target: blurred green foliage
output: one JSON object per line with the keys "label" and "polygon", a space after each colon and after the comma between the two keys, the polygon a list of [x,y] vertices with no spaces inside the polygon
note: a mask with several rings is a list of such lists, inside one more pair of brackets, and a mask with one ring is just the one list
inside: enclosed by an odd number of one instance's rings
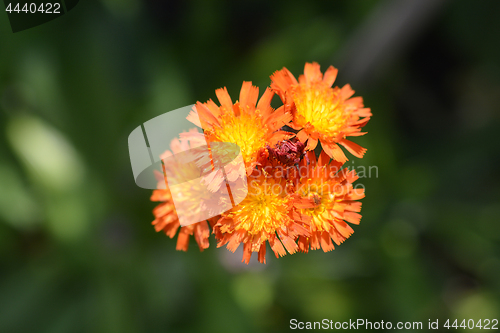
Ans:
{"label": "blurred green foliage", "polygon": [[[385,64],[378,64],[369,78],[351,81],[348,72],[342,73],[342,64],[349,61],[355,34],[390,1],[203,1],[103,0],[99,2],[83,1],[67,15],[35,28],[12,34],[5,14],[0,22],[1,44],[0,67],[0,332],[288,332],[290,318],[300,321],[366,319],[373,321],[423,321],[425,328],[428,320],[500,318],[500,144],[497,133],[500,123],[500,50],[499,1],[448,0],[405,42],[405,48]],[[318,251],[276,259],[269,250],[266,264],[240,264],[241,256],[212,246],[200,254],[193,240],[188,253],[175,252],[175,241],[153,231],[150,192],[134,185],[127,149],[127,135],[138,125],[161,113],[215,97],[214,90],[225,85],[236,100],[242,80],[251,80],[264,90],[273,71],[285,66],[298,76],[306,61],[318,61],[325,70],[329,65],[340,66],[339,84],[351,83],[375,114],[366,128],[369,134],[355,141],[369,149],[364,159],[347,162],[350,167],[377,166],[377,177],[359,179],[366,189],[361,222],[350,239],[329,254]]]}

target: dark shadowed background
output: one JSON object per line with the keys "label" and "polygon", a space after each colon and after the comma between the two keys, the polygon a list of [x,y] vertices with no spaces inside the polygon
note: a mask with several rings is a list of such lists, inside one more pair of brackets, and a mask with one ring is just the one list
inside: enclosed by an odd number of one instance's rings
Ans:
{"label": "dark shadowed background", "polygon": [[[300,321],[366,319],[373,321],[419,321],[455,319],[498,319],[500,315],[500,19],[500,2],[467,0],[239,1],[102,0],[81,2],[71,12],[46,24],[13,35],[5,13],[0,18],[0,332],[288,332],[290,318]],[[369,134],[354,141],[369,149],[364,159],[347,162],[350,167],[375,166],[378,173],[358,181],[366,186],[361,223],[352,237],[330,254],[316,251],[276,259],[268,250],[268,264],[240,265],[241,256],[216,247],[212,238],[210,249],[200,253],[193,239],[188,252],[175,252],[175,241],[153,230],[151,192],[135,185],[128,155],[127,136],[136,126],[164,112],[215,97],[214,90],[225,85],[235,100],[243,80],[252,81],[264,91],[272,72],[285,66],[299,76],[306,61],[318,61],[324,71],[330,64],[340,69],[337,84],[350,83],[374,114],[366,129]]]}

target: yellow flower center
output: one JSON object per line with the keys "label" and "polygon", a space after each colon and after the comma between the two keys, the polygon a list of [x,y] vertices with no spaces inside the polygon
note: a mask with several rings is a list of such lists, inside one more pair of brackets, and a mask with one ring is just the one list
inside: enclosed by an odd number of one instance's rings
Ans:
{"label": "yellow flower center", "polygon": [[293,90],[293,97],[297,112],[295,121],[299,126],[306,127],[308,123],[314,127],[314,130],[328,137],[335,137],[339,135],[346,126],[349,118],[349,115],[339,97],[339,90],[331,88],[322,82],[318,82],[309,85],[299,84]]}
{"label": "yellow flower center", "polygon": [[231,214],[238,223],[237,228],[245,229],[250,234],[257,234],[262,231],[266,233],[273,233],[284,225],[292,220],[288,215],[289,212],[288,203],[290,199],[285,194],[284,188],[279,184],[274,182],[261,184],[262,180],[250,181],[248,195],[237,207]]}
{"label": "yellow flower center", "polygon": [[217,141],[236,143],[241,149],[243,158],[246,164],[252,161],[256,153],[261,147],[265,147],[267,129],[263,122],[258,110],[254,111],[257,115],[251,115],[243,111],[240,106],[240,115],[236,117],[232,112],[223,112],[221,116],[222,121],[219,127],[213,127],[213,133]]}

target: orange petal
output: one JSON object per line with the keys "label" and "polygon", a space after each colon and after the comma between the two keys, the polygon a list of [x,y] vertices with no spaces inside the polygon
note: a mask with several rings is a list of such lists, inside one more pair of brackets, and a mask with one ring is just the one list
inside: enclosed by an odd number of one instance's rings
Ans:
{"label": "orange petal", "polygon": [[164,233],[170,238],[172,239],[175,235],[180,225],[177,221],[177,223],[174,223],[176,222],[168,224],[166,227],[163,228]]}
{"label": "orange petal", "polygon": [[[363,98],[360,96],[356,96],[358,97],[353,97],[345,101],[344,104],[346,106],[356,109],[362,108],[364,106],[363,103]],[[350,86],[349,87],[350,89]],[[346,91],[347,93],[347,90]],[[354,91],[353,92],[354,94]]]}
{"label": "orange petal", "polygon": [[[314,169],[312,168],[316,167],[317,162],[315,154],[313,151],[310,151],[306,152],[309,162],[310,169]],[[306,176],[309,178],[312,176],[310,175]]]}
{"label": "orange petal", "polygon": [[359,158],[362,158],[365,153],[367,149],[362,147],[355,143],[351,141],[346,139],[343,139],[338,142],[347,149],[350,153]]}
{"label": "orange petal", "polygon": [[299,198],[301,199],[296,199],[294,202],[294,206],[299,209],[306,209],[313,208],[317,206],[311,199],[305,198]]}
{"label": "orange petal", "polygon": [[331,158],[343,164],[344,163],[348,160],[341,148],[336,144],[334,143],[326,143],[322,146],[324,150]]}
{"label": "orange petal", "polygon": [[[316,62],[312,62],[314,63],[306,63],[304,69],[304,78],[306,83],[309,83],[322,80],[323,76],[323,75],[320,70],[320,65]],[[300,83],[300,79],[299,77],[299,81]]]}
{"label": "orange petal", "polygon": [[351,201],[345,200],[344,202],[346,210],[355,212],[359,212],[361,211],[362,203],[358,201]]}
{"label": "orange petal", "polygon": [[354,94],[355,92],[348,83],[345,86],[341,88],[340,95],[342,99],[346,100]]}
{"label": "orange petal", "polygon": [[344,217],[345,221],[355,224],[359,224],[360,222],[361,216],[362,218],[361,214],[353,212],[345,211],[344,213]]}
{"label": "orange petal", "polygon": [[186,119],[195,125],[201,128],[202,128],[202,126],[197,112],[196,111],[195,107],[193,107],[193,111],[192,109],[186,118]]}
{"label": "orange petal", "polygon": [[201,251],[209,247],[209,243],[208,239],[210,235],[210,232],[207,221],[201,221],[203,222],[196,223],[194,226],[194,233],[195,239]]}
{"label": "orange petal", "polygon": [[287,254],[281,242],[276,236],[271,236],[268,241],[271,247],[277,258],[282,257]]}
{"label": "orange petal", "polygon": [[260,249],[258,253],[258,259],[260,263],[266,264],[265,253],[266,255],[266,246],[265,241],[263,244],[262,242]]}
{"label": "orange petal", "polygon": [[335,243],[335,244],[339,245],[345,241],[346,237],[345,237],[339,233],[336,229],[331,229],[329,235],[330,233],[330,236],[333,240]]}
{"label": "orange petal", "polygon": [[221,218],[220,215],[218,216],[212,217],[207,220],[210,226],[213,228],[219,219]]}
{"label": "orange petal", "polygon": [[311,151],[315,149],[318,143],[318,139],[315,139],[311,137],[309,137],[307,145],[305,149]]}
{"label": "orange petal", "polygon": [[[297,223],[290,228],[293,230],[294,235],[299,236],[303,236],[307,237],[310,236],[310,233],[308,229],[301,225]],[[302,221],[305,222],[307,221]]]}
{"label": "orange petal", "polygon": [[232,110],[233,104],[229,94],[226,87],[224,87],[216,90],[216,95],[221,105],[226,108],[227,112],[228,111]]}
{"label": "orange petal", "polygon": [[268,126],[269,131],[274,131],[286,125],[292,120],[292,116],[290,113],[286,112],[285,111],[284,107],[281,107],[272,113],[266,118],[265,122]]}
{"label": "orange petal", "polygon": [[261,113],[264,118],[268,116],[272,111],[272,107],[270,105],[272,99],[274,95],[274,91],[267,87],[264,93],[261,97],[257,105],[257,109],[261,111]]}
{"label": "orange petal", "polygon": [[337,69],[332,66],[330,66],[325,73],[323,78],[323,82],[324,82],[329,86],[327,87],[331,87],[335,81],[338,73],[338,69]]}
{"label": "orange petal", "polygon": [[279,131],[274,133],[273,134],[270,138],[269,136],[268,140],[271,146],[272,146],[276,145],[279,141],[283,140],[288,139],[294,136],[294,133],[290,132],[283,131]]}
{"label": "orange petal", "polygon": [[159,217],[173,213],[173,208],[171,202],[166,202],[160,204],[153,209],[153,213],[155,217]]}
{"label": "orange petal", "polygon": [[221,169],[218,170],[207,175],[203,177],[202,182],[206,185],[208,190],[212,193],[214,193],[219,190],[219,189],[224,182],[224,177],[223,173]]}
{"label": "orange petal", "polygon": [[211,99],[205,103],[205,106],[208,108],[215,118],[219,119],[220,115],[220,109],[215,102]]}
{"label": "orange petal", "polygon": [[182,227],[177,239],[176,250],[178,250],[187,251],[189,246],[189,232],[187,232],[187,228],[186,227]]}
{"label": "orange petal", "polygon": [[341,169],[343,163],[339,162],[335,160],[332,160],[328,167],[328,173],[330,176],[331,177],[335,176]]}
{"label": "orange petal", "polygon": [[227,243],[227,249],[232,252],[234,253],[240,244],[243,236],[241,232],[235,232],[229,236],[229,240]]}
{"label": "orange petal", "polygon": [[345,197],[348,198],[350,200],[357,200],[361,199],[365,197],[364,188],[356,188],[358,189],[354,189]]}
{"label": "orange petal", "polygon": [[334,225],[335,225],[335,229],[344,237],[347,238],[354,233],[354,231],[346,222],[338,220],[335,220]]}
{"label": "orange petal", "polygon": [[258,96],[259,88],[255,86],[252,86],[252,82],[246,81],[244,81],[241,88],[239,101],[241,106],[244,108],[247,106],[254,108],[257,102]]}
{"label": "orange petal", "polygon": [[153,190],[152,196],[151,196],[150,200],[153,201],[167,201],[172,199],[170,192],[167,190]]}
{"label": "orange petal", "polygon": [[278,230],[278,235],[279,235],[282,242],[287,251],[291,254],[295,253],[297,251],[298,247],[294,240],[289,236]]}
{"label": "orange petal", "polygon": [[152,224],[154,227],[156,232],[158,232],[164,228],[167,224],[165,219],[163,218],[156,218],[152,223]]}
{"label": "orange petal", "polygon": [[322,150],[319,157],[318,162],[318,164],[320,167],[328,165],[331,159],[326,153],[324,150]]}
{"label": "orange petal", "polygon": [[247,265],[249,262],[252,254],[251,247],[251,242],[244,243],[243,254],[242,262],[245,262]]}
{"label": "orange petal", "polygon": [[369,108],[360,108],[362,109],[358,109],[357,114],[358,116],[363,117],[370,117],[372,116],[371,109]]}
{"label": "orange petal", "polygon": [[311,235],[310,239],[309,237],[310,246],[312,250],[316,250],[320,248],[320,245],[318,237],[318,232],[313,232]]}
{"label": "orange petal", "polygon": [[304,129],[303,129],[299,131],[296,136],[299,141],[303,143],[305,143],[305,142],[309,137],[307,133]]}
{"label": "orange petal", "polygon": [[329,234],[326,232],[322,232],[320,240],[321,244],[321,248],[322,248],[324,252],[328,252],[335,249]]}
{"label": "orange petal", "polygon": [[292,85],[296,85],[298,83],[293,74],[285,67],[281,70],[277,71],[271,75],[271,81],[272,79],[271,87],[279,96],[285,102],[285,93]]}
{"label": "orange petal", "polygon": [[[196,111],[197,113],[203,129],[211,128],[214,125],[218,125],[219,123],[218,121],[208,108],[203,104],[199,102],[196,105]],[[192,123],[193,116],[191,116],[191,120],[189,119]],[[190,116],[189,114],[188,117]]]}
{"label": "orange petal", "polygon": [[309,250],[309,241],[307,237],[300,236],[298,240],[299,251],[302,252],[307,253]]}
{"label": "orange petal", "polygon": [[[300,130],[304,127],[303,126],[295,124],[293,120],[293,116],[292,117],[292,121],[287,125],[290,127],[294,129],[295,130]],[[293,114],[293,110],[292,113]]]}
{"label": "orange petal", "polygon": [[354,133],[349,133],[348,136],[362,136],[368,133],[366,132],[352,132]]}

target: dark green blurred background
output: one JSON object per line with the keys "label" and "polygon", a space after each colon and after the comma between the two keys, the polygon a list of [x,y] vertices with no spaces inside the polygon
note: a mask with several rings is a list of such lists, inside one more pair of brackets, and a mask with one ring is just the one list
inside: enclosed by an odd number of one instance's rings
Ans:
{"label": "dark green blurred background", "polygon": [[[425,327],[428,320],[500,318],[500,137],[500,2],[467,0],[243,1],[100,0],[83,1],[68,14],[48,23],[13,35],[5,13],[0,18],[0,332],[288,332],[290,318],[300,321],[366,319],[373,321],[423,321]],[[330,65],[340,68],[338,84],[350,83],[374,114],[366,128],[369,134],[354,141],[369,149],[363,160],[349,161],[348,166],[378,166],[378,177],[360,180],[366,187],[360,226],[354,226],[355,234],[333,252],[315,251],[277,259],[268,251],[268,264],[240,265],[241,255],[215,248],[213,238],[209,249],[200,254],[193,239],[188,252],[175,252],[175,241],[153,230],[151,192],[135,186],[128,155],[127,136],[139,124],[167,111],[215,97],[214,90],[225,85],[235,100],[244,79],[266,88],[271,73],[285,66],[298,76],[306,61],[318,61],[324,70]]]}

